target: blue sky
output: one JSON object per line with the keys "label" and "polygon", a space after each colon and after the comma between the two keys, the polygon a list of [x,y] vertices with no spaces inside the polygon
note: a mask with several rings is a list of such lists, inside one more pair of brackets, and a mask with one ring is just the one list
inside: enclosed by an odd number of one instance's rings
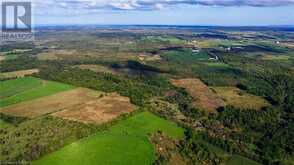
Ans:
{"label": "blue sky", "polygon": [[294,0],[32,0],[34,7],[34,20],[35,24],[115,24],[158,24],[181,25],[217,25],[228,26],[267,25],[294,25]]}

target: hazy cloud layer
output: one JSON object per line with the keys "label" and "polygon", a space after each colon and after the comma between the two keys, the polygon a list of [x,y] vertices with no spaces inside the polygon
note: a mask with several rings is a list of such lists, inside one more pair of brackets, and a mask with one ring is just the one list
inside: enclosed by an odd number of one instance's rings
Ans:
{"label": "hazy cloud layer", "polygon": [[109,4],[114,8],[125,10],[148,9],[146,10],[159,9],[166,7],[180,5],[193,5],[214,6],[243,6],[264,7],[268,7],[294,5],[294,0],[131,0],[129,1],[123,1],[113,2]]}
{"label": "hazy cloud layer", "polygon": [[[35,13],[38,15],[73,15],[95,13],[101,12],[126,11],[139,11],[158,10],[171,8],[174,10],[181,6],[212,6],[235,7],[244,6],[261,7],[270,7],[287,6],[294,5],[294,0],[29,0],[32,1],[35,8]],[[22,0],[3,0],[6,1],[24,1]]]}
{"label": "hazy cloud layer", "polygon": [[[32,0],[35,6],[37,6],[48,9],[60,8],[63,9],[75,9],[74,13],[75,12],[80,12],[83,10],[91,11],[106,10],[159,10],[165,8],[173,7],[177,7],[183,5],[189,5],[193,6],[197,5],[206,6],[241,6],[264,7],[268,7],[285,6],[294,5],[294,0]],[[11,0],[5,0],[10,2]],[[19,0],[12,0],[15,1]]]}

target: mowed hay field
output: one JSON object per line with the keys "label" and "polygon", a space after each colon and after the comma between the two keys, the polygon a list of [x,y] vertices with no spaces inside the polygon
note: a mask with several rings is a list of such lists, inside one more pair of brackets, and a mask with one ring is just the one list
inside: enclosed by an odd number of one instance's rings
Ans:
{"label": "mowed hay field", "polygon": [[34,165],[52,164],[57,165],[73,165],[96,164],[103,164],[114,165],[118,164],[125,165],[151,165],[155,160],[155,153],[153,145],[150,143],[149,138],[150,134],[161,131],[174,138],[183,138],[184,134],[184,130],[171,122],[158,117],[148,112],[142,112],[128,119],[121,121],[112,127],[107,131],[98,133],[92,136],[71,144],[58,151],[44,157],[32,163]]}
{"label": "mowed hay field", "polygon": [[[105,123],[114,119],[123,114],[132,112],[135,110],[135,106],[131,103],[129,98],[121,96],[115,93],[112,93],[108,94],[102,94],[105,95],[100,97],[102,98],[96,99],[95,97],[91,96],[92,98],[89,99],[80,104],[74,106],[68,107],[61,111],[51,114],[54,116],[59,117],[70,120],[77,121],[85,123],[91,123],[100,124]],[[76,99],[80,99],[78,98],[73,98]]]}
{"label": "mowed hay field", "polygon": [[20,78],[25,76],[35,74],[33,73],[37,73],[40,71],[37,69],[31,69],[29,70],[25,70],[10,72],[0,73],[0,78],[13,78],[17,77],[15,78]]}
{"label": "mowed hay field", "polygon": [[183,88],[192,96],[195,101],[194,103],[196,107],[211,113],[216,112],[217,108],[221,107],[225,105],[224,101],[214,92],[200,80],[198,79],[180,79],[176,80],[174,79],[170,81],[174,86],[178,87]]}
{"label": "mowed hay field", "polygon": [[61,83],[51,81],[47,81],[32,77],[24,77],[26,78],[21,78],[17,79],[4,81],[0,82],[0,107],[4,107],[25,101],[27,101],[41,97],[47,96],[60,92],[72,89],[74,88],[73,86]]}
{"label": "mowed hay field", "polygon": [[246,93],[246,92],[239,89],[235,87],[213,87],[212,89],[216,91],[219,96],[224,100],[227,105],[230,105],[240,109],[249,109],[260,110],[261,108],[271,106],[269,105],[271,104],[261,97]]}
{"label": "mowed hay field", "polygon": [[3,108],[0,112],[10,115],[15,116],[33,118],[48,114],[65,119],[86,123],[90,123],[101,124],[114,119],[124,113],[132,112],[135,108],[135,106],[131,104],[129,98],[120,96],[120,95],[114,93],[108,94],[84,88],[77,88],[75,89],[69,90],[45,97],[40,98],[13,105]]}

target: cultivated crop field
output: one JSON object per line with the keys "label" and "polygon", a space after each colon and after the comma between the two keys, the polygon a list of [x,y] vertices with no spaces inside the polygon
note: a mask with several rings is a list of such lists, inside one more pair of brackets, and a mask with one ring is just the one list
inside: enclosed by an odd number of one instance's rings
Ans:
{"label": "cultivated crop field", "polygon": [[148,137],[153,133],[160,131],[164,132],[174,138],[182,138],[184,130],[173,123],[160,118],[148,112],[142,112],[128,119],[121,121],[106,131],[98,133],[82,140],[71,144],[58,151],[33,162],[34,165],[52,164],[61,165],[74,164],[72,165],[93,164],[124,164],[128,165],[131,164],[135,165],[140,164],[144,164],[148,165],[155,161],[155,152],[151,143],[150,142]]}

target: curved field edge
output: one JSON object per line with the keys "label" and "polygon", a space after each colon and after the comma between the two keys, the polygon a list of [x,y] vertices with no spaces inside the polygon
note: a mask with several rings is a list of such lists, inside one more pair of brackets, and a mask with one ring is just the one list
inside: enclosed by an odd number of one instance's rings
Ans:
{"label": "curved field edge", "polygon": [[13,80],[9,80],[1,82],[0,83],[1,88],[0,89],[1,92],[0,107],[4,107],[25,101],[27,101],[42,97],[47,96],[58,93],[59,92],[66,91],[74,88],[76,87],[67,84],[51,81],[47,81],[40,79],[32,77],[24,77],[26,78],[21,78]]}
{"label": "curved field edge", "polygon": [[97,133],[94,135],[71,144],[58,151],[44,157],[32,163],[34,165],[50,164],[63,165],[71,164],[69,165],[96,164],[124,164],[128,165],[133,164],[135,165],[140,164],[144,164],[148,165],[153,163],[155,160],[155,152],[153,146],[149,140],[149,136],[157,131],[161,131],[176,139],[184,137],[184,129],[177,126],[176,124],[156,116],[149,112],[142,112],[132,117],[122,121],[112,127],[107,131]]}

